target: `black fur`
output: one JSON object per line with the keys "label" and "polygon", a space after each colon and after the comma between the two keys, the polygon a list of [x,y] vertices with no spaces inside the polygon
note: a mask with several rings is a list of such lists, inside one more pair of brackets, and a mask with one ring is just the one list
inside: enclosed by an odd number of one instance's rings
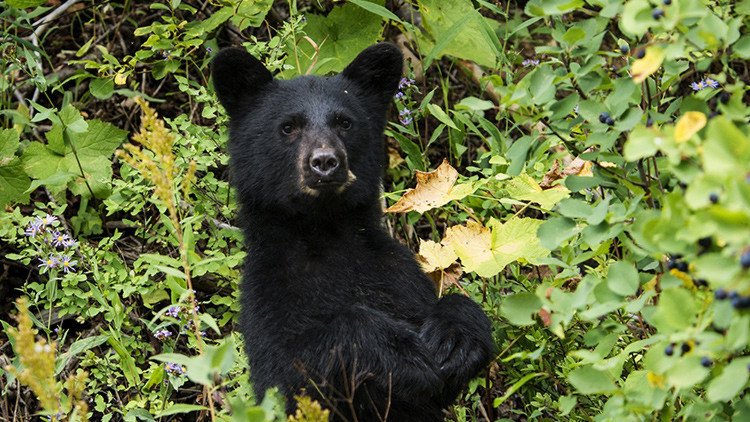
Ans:
{"label": "black fur", "polygon": [[[366,48],[341,74],[329,77],[305,76],[286,81],[274,79],[261,63],[241,49],[222,50],[213,61],[213,79],[217,94],[230,116],[230,165],[241,208],[240,216],[248,251],[242,284],[242,307],[239,326],[245,338],[255,392],[261,399],[267,388],[278,386],[287,398],[289,413],[294,409],[293,396],[303,390],[332,411],[332,421],[442,421],[442,409],[451,404],[466,383],[488,364],[494,351],[489,320],[478,305],[465,297],[450,295],[438,300],[433,284],[421,270],[410,251],[388,236],[381,226],[380,186],[385,164],[383,133],[387,109],[401,76],[402,57],[395,46],[383,43]],[[338,159],[335,177],[320,177],[310,171],[310,156],[318,150],[334,151]]]}

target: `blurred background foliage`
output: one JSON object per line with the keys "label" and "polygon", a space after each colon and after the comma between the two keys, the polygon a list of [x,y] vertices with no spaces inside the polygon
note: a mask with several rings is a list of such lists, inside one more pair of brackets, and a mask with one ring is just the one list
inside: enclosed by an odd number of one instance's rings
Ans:
{"label": "blurred background foliage", "polygon": [[[519,1],[449,0],[288,0],[170,0],[166,1],[0,0],[0,122],[0,420],[30,419],[119,421],[214,420],[284,421],[283,406],[274,393],[258,404],[252,396],[240,339],[233,330],[238,310],[237,283],[244,254],[226,167],[226,117],[212,92],[208,69],[212,55],[226,45],[243,45],[282,78],[339,71],[363,48],[382,39],[398,44],[408,61],[387,130],[389,163],[385,183],[386,224],[391,233],[415,251],[441,291],[462,292],[481,302],[492,320],[500,354],[446,415],[448,420],[750,420],[750,169],[749,93],[750,0],[541,0]],[[326,412],[303,397],[294,420],[326,420]]]}

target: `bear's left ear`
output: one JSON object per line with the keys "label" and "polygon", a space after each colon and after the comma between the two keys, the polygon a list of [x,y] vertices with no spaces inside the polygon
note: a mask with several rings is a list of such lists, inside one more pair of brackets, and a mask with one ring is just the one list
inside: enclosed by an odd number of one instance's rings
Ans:
{"label": "bear's left ear", "polygon": [[361,52],[341,73],[346,78],[355,82],[363,89],[369,93],[380,95],[389,100],[396,93],[402,73],[403,63],[403,56],[395,45],[388,43],[379,43],[369,47]]}
{"label": "bear's left ear", "polygon": [[273,81],[273,77],[269,70],[257,59],[251,55],[243,48],[227,48],[220,51],[214,58],[212,62],[212,78],[215,91],[219,100],[231,117],[234,113],[238,112],[241,105],[248,104],[256,94]]}

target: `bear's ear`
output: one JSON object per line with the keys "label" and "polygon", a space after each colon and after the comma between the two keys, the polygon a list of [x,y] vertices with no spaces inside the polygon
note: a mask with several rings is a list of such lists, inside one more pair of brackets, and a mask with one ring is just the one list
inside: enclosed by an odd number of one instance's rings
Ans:
{"label": "bear's ear", "polygon": [[353,81],[366,91],[373,94],[381,95],[388,99],[395,94],[402,74],[403,62],[403,56],[395,45],[388,43],[378,43],[365,49],[343,70],[342,75],[348,79]]}
{"label": "bear's ear", "polygon": [[220,51],[212,61],[212,75],[214,88],[220,102],[231,116],[241,105],[246,103],[266,85],[274,80],[269,70],[257,59],[241,48],[228,48]]}

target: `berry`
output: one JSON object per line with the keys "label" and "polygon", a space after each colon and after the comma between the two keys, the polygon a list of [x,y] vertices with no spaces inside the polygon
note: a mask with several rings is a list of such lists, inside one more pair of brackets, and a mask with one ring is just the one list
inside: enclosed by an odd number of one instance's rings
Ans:
{"label": "berry", "polygon": [[646,49],[642,49],[638,51],[636,55],[637,58],[640,59],[644,58],[646,53],[645,50]]}
{"label": "berry", "polygon": [[653,124],[653,119],[650,117],[648,117],[646,121],[646,125],[647,127],[651,127]]}
{"label": "berry", "polygon": [[672,4],[672,0],[663,0],[663,4],[667,6],[671,5]]}
{"label": "berry", "polygon": [[714,204],[718,203],[719,199],[719,198],[718,194],[715,193],[711,193],[709,196],[709,198],[710,202]]}
{"label": "berry", "polygon": [[601,112],[599,116],[599,120],[601,123],[605,123],[608,118],[610,118],[610,116],[608,112]]}
{"label": "berry", "polygon": [[626,44],[622,44],[619,49],[622,54],[627,54],[629,51],[629,46]]}
{"label": "berry", "polygon": [[703,287],[708,286],[708,284],[707,280],[703,279],[696,279],[695,278],[694,283],[697,287]]}
{"label": "berry", "polygon": [[687,272],[688,270],[688,265],[687,263],[683,261],[679,261],[676,265],[676,269],[682,272]]}
{"label": "berry", "polygon": [[719,288],[714,293],[715,298],[718,300],[723,300],[727,299],[728,295],[728,294],[725,289]]}
{"label": "berry", "polygon": [[712,244],[712,238],[710,237],[705,237],[698,240],[698,245],[703,248],[710,248]]}
{"label": "berry", "polygon": [[705,356],[701,358],[701,364],[702,366],[707,368],[712,366],[713,362],[712,361],[709,357],[705,357]]}
{"label": "berry", "polygon": [[745,309],[750,308],[750,297],[740,296],[737,297],[732,299],[732,306],[736,309]]}
{"label": "berry", "polygon": [[664,351],[667,356],[672,356],[674,353],[674,344],[671,344],[667,346]]}
{"label": "berry", "polygon": [[740,263],[743,268],[746,269],[750,268],[750,250],[745,250],[740,257]]}
{"label": "berry", "polygon": [[730,291],[728,294],[728,298],[732,300],[734,300],[740,297],[739,293],[736,291]]}
{"label": "berry", "polygon": [[664,15],[664,11],[662,9],[656,8],[654,10],[653,8],[652,15],[653,19],[657,20],[661,19]]}
{"label": "berry", "polygon": [[691,345],[688,343],[684,343],[681,345],[681,349],[682,353],[686,353],[690,351],[691,349]]}
{"label": "berry", "polygon": [[610,126],[613,126],[615,124],[615,120],[611,117],[607,117],[605,123]]}
{"label": "berry", "polygon": [[719,96],[719,101],[724,104],[726,104],[729,102],[730,98],[731,97],[729,93],[725,92],[722,92]]}

